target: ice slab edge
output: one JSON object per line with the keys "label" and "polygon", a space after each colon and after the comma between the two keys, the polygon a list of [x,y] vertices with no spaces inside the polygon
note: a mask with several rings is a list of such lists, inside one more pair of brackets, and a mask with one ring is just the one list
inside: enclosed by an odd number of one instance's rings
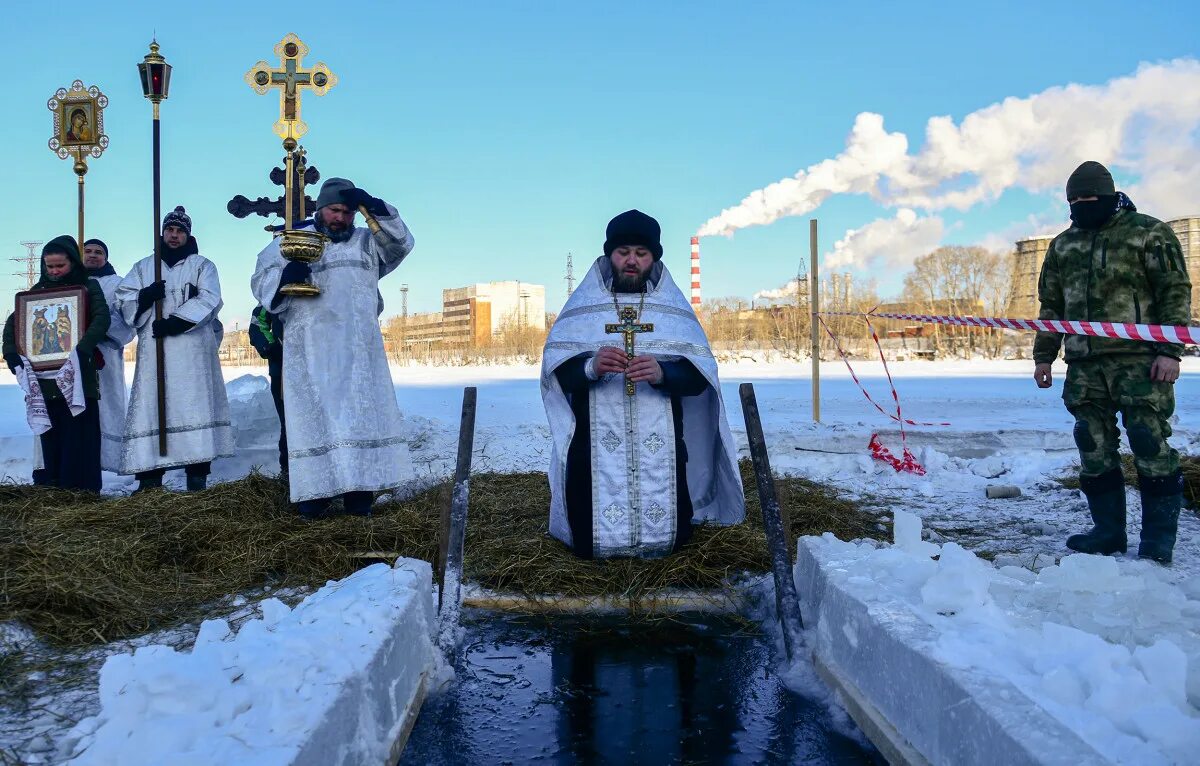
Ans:
{"label": "ice slab edge", "polygon": [[816,662],[853,689],[905,740],[901,743],[882,743],[882,751],[906,744],[933,764],[994,763],[1017,764],[1106,764],[1111,762],[1034,703],[1010,682],[987,674],[944,666],[921,649],[937,640],[937,633],[903,604],[873,610],[849,588],[831,578],[820,560],[818,540],[800,539],[793,573]]}

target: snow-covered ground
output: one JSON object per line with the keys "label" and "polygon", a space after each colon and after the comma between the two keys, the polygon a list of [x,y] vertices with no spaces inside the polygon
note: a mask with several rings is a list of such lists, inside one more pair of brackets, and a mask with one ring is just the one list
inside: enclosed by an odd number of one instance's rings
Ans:
{"label": "snow-covered ground", "polygon": [[[1056,367],[1056,388],[1044,391],[1034,387],[1030,362],[993,361],[917,362],[891,364],[905,418],[951,422],[947,427],[908,427],[908,443],[928,472],[924,477],[898,473],[869,457],[866,444],[873,432],[897,455],[902,447],[897,426],[866,401],[839,361],[822,364],[820,425],[812,423],[809,364],[740,362],[721,367],[725,398],[735,436],[745,450],[744,429],[737,384],[754,382],[774,470],[808,477],[923,518],[928,539],[936,544],[954,540],[969,549],[994,555],[999,562],[1043,570],[1068,553],[1062,542],[1068,534],[1087,528],[1086,505],[1078,492],[1064,489],[1055,481],[1075,463],[1070,417],[1061,404],[1062,366]],[[474,467],[477,471],[545,471],[551,442],[540,401],[537,366],[393,367],[392,374],[419,480],[447,476],[453,467],[463,386],[479,388]],[[255,467],[276,471],[276,423],[263,368],[225,369],[238,443],[238,456],[214,464],[215,480],[237,478]],[[30,476],[32,439],[25,423],[21,393],[5,370],[0,373],[0,476],[23,482]],[[1154,583],[1181,589],[1200,572],[1200,521],[1184,512],[1174,566],[1167,570],[1130,559],[1118,560],[1120,571],[1105,581],[1116,587],[1131,566],[1141,573],[1153,567]],[[1188,358],[1178,385],[1173,443],[1185,452],[1200,453],[1200,359]],[[860,361],[854,367],[876,400],[885,405],[891,400],[881,364]],[[1171,630],[1195,633],[1197,614],[1164,617],[1156,612],[1154,618]],[[984,489],[994,483],[1020,486],[1024,495],[1012,500],[985,500]],[[36,728],[42,738],[64,727],[48,720],[62,710],[54,708]],[[131,490],[131,479],[106,475],[106,492]],[[1138,525],[1137,492],[1130,491],[1131,539],[1136,540]],[[73,708],[75,716],[96,713],[95,693]],[[27,750],[28,737],[0,738],[0,746]]]}
{"label": "snow-covered ground", "polygon": [[1175,584],[1162,567],[1143,561],[1073,554],[1033,571],[1004,561],[986,562],[952,541],[938,546],[922,540],[920,519],[898,510],[894,545],[843,542],[828,534],[800,540],[796,577],[809,609],[810,640],[819,657],[867,695],[931,762],[1195,764],[1200,736],[1200,582],[1191,579]]}

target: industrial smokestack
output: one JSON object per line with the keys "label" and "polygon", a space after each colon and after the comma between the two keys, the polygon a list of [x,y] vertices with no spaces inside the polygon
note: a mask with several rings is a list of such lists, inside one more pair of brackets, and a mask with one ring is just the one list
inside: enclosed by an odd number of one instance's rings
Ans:
{"label": "industrial smokestack", "polygon": [[700,261],[699,238],[694,235],[691,239],[691,303],[694,310],[699,310],[701,302]]}

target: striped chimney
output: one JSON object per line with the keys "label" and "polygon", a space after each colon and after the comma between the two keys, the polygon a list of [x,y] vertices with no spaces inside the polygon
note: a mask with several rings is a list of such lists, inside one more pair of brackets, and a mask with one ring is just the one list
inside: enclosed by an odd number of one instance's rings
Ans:
{"label": "striped chimney", "polygon": [[699,310],[701,302],[700,261],[699,238],[694,235],[691,239],[691,303],[694,310]]}

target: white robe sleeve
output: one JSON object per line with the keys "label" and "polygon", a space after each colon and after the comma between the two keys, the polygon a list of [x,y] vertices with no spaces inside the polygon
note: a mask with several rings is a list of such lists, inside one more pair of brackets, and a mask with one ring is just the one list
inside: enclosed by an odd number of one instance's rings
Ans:
{"label": "white robe sleeve", "polygon": [[191,332],[207,324],[209,320],[215,318],[223,304],[217,269],[211,261],[205,260],[199,268],[196,281],[197,295],[187,300],[174,309],[173,314],[196,325],[187,332]]}
{"label": "white robe sleeve", "polygon": [[138,295],[141,289],[145,286],[142,266],[144,262],[138,262],[130,271],[118,286],[114,294],[114,300],[118,307],[125,325],[135,331],[148,325],[153,320],[154,312],[148,309],[139,316],[137,314]]}
{"label": "white robe sleeve", "polygon": [[270,312],[281,317],[285,316],[291,305],[292,299],[285,295],[278,295],[283,268],[287,262],[282,256],[278,238],[273,238],[271,242],[259,253],[251,280],[251,289],[256,301]]}
{"label": "white robe sleeve", "polygon": [[[106,342],[115,348],[121,348],[130,343],[136,334],[135,330],[126,322],[115,292],[119,288],[119,284],[114,288],[111,296],[107,296],[110,312],[110,325],[106,335]],[[135,311],[136,309],[136,296],[135,298]]]}
{"label": "white robe sleeve", "polygon": [[386,216],[378,216],[376,219],[382,230],[379,234],[374,234],[368,239],[370,253],[379,261],[379,278],[385,276],[395,269],[414,248],[415,242],[411,232],[392,205],[385,203],[388,212]]}

